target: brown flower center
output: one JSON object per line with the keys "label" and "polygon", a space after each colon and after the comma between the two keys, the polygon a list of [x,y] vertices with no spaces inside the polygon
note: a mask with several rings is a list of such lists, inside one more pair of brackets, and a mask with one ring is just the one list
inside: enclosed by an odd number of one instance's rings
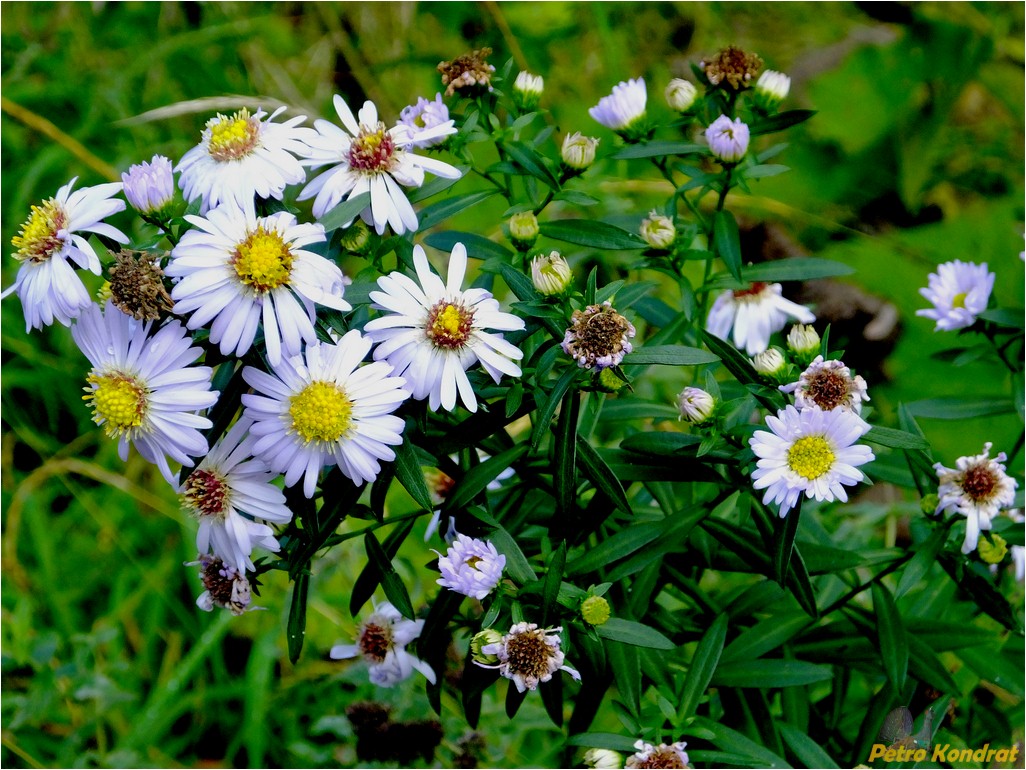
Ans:
{"label": "brown flower center", "polygon": [[510,636],[506,644],[506,651],[508,658],[508,665],[511,672],[528,677],[541,678],[549,673],[549,662],[551,655],[551,649],[544,639],[544,631],[537,629],[528,631],[523,631]]}
{"label": "brown flower center", "polygon": [[618,313],[610,307],[592,305],[584,311],[574,311],[572,318],[572,329],[576,338],[573,343],[573,351],[576,357],[582,353],[595,358],[616,354],[623,350],[625,338],[629,331],[630,325],[626,318]]}
{"label": "brown flower center", "polygon": [[742,301],[751,301],[759,299],[766,288],[768,284],[764,282],[754,282],[747,289],[735,290],[732,293],[734,299]]}
{"label": "brown flower center", "polygon": [[226,483],[224,477],[216,472],[204,469],[195,469],[185,481],[182,496],[183,504],[197,515],[202,516],[223,517],[230,501],[230,489]]}
{"label": "brown flower center", "polygon": [[467,96],[483,93],[490,89],[490,79],[495,67],[487,63],[487,56],[492,53],[492,49],[487,47],[460,56],[450,62],[442,62],[436,67],[441,74],[442,84],[447,86],[445,95],[451,98],[457,89]]}
{"label": "brown flower center", "polygon": [[976,502],[988,500],[998,483],[997,476],[985,465],[977,465],[969,468],[965,471],[961,486],[963,491]]}
{"label": "brown flower center", "polygon": [[367,659],[377,663],[384,662],[388,651],[393,647],[391,627],[387,625],[383,626],[368,621],[362,628],[358,643],[361,651]]}
{"label": "brown flower center", "polygon": [[656,748],[648,759],[633,766],[640,768],[686,768],[687,766],[682,762],[678,752],[669,747],[661,746]]}
{"label": "brown flower center", "polygon": [[806,396],[822,409],[828,411],[848,403],[850,394],[850,382],[847,378],[833,371],[821,370],[809,377],[804,388]]}
{"label": "brown flower center", "polygon": [[213,558],[205,563],[201,577],[204,587],[210,593],[211,597],[218,606],[223,606],[229,604],[232,598],[232,594],[235,578],[227,576],[225,566],[222,560],[217,558]]}
{"label": "brown flower center", "polygon": [[361,126],[360,134],[352,142],[349,152],[349,164],[352,169],[369,173],[383,173],[390,169],[395,149],[394,141],[387,131],[383,123],[379,123],[376,129],[372,131]]}
{"label": "brown flower center", "polygon": [[718,85],[724,81],[732,88],[737,90],[748,85],[758,74],[762,66],[762,59],[757,55],[748,53],[741,49],[733,46],[728,46],[710,59],[701,63],[707,79],[714,85]]}

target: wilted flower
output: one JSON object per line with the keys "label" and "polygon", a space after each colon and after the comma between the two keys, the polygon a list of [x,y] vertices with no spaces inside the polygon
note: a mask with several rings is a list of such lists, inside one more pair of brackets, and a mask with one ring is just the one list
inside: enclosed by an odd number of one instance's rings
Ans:
{"label": "wilted flower", "polygon": [[689,756],[684,750],[687,744],[682,741],[669,745],[661,743],[657,746],[640,740],[635,743],[636,753],[627,758],[625,768],[688,768]]}
{"label": "wilted flower", "polygon": [[224,563],[219,557],[201,553],[197,562],[189,562],[185,566],[201,566],[200,577],[206,590],[197,598],[196,605],[208,613],[215,607],[227,609],[234,615],[238,616],[247,611],[261,608],[250,607],[251,597],[250,584],[243,571]]}
{"label": "wilted flower", "polygon": [[498,552],[493,544],[458,533],[444,556],[439,555],[438,564],[441,576],[436,583],[455,592],[481,600],[485,598],[500,582],[507,558]]}
{"label": "wilted flower", "polygon": [[540,232],[537,218],[531,210],[513,214],[508,222],[510,236],[513,243],[519,251],[527,251],[534,245]]}
{"label": "wilted flower", "polygon": [[959,457],[955,469],[948,468],[939,463],[933,465],[939,480],[938,494],[939,500],[935,513],[952,512],[966,517],[966,533],[962,548],[962,553],[969,553],[976,549],[980,532],[991,530],[992,519],[1001,509],[1012,505],[1018,484],[1017,480],[1007,475],[1003,464],[1007,459],[1005,453],[1001,452],[994,458],[989,458],[992,442],[986,442],[980,455]]}
{"label": "wilted flower", "polygon": [[665,90],[665,96],[668,106],[674,111],[683,113],[690,109],[693,105],[696,99],[697,93],[697,89],[694,84],[687,80],[679,78],[675,78],[670,81]]}
{"label": "wilted flower", "polygon": [[857,414],[861,412],[862,402],[870,400],[865,380],[860,376],[851,374],[851,370],[840,361],[834,360],[824,360],[822,356],[817,356],[796,382],[779,387],[782,392],[795,394],[795,404],[799,409],[816,408],[828,411],[837,408],[847,409]]}
{"label": "wilted flower", "polygon": [[596,595],[592,595],[584,599],[580,608],[582,619],[591,626],[597,626],[605,624],[610,619],[611,613],[611,609],[609,603],[604,597]]}
{"label": "wilted flower", "polygon": [[767,489],[762,503],[779,503],[781,518],[795,505],[802,494],[820,500],[848,500],[843,485],[853,485],[864,479],[864,474],[856,468],[873,460],[874,456],[870,448],[853,443],[868,431],[870,426],[853,412],[843,409],[824,411],[817,409],[799,410],[789,404],[775,416],[768,416],[765,421],[772,432],[757,430],[748,442],[758,459],[757,468],[752,475],[754,489]]}
{"label": "wilted flower", "polygon": [[375,606],[374,612],[360,625],[355,645],[333,645],[329,654],[332,659],[346,659],[362,656],[370,667],[370,682],[383,687],[390,687],[408,678],[414,670],[419,671],[433,685],[436,680],[435,673],[429,665],[406,651],[405,647],[420,636],[425,620],[407,620],[389,601]]}
{"label": "wilted flower", "polygon": [[171,160],[163,156],[155,155],[150,162],[133,165],[122,176],[125,197],[133,208],[142,215],[157,215],[163,212],[174,199],[175,188]]}
{"label": "wilted flower", "polygon": [[562,346],[563,350],[575,360],[580,368],[598,370],[620,364],[626,354],[630,353],[633,347],[629,340],[635,336],[636,332],[635,328],[627,319],[612,308],[611,303],[607,301],[599,305],[591,305],[582,310],[575,310],[571,319],[571,325],[566,331]]}
{"label": "wilted flower", "polygon": [[451,97],[458,90],[465,96],[472,96],[493,90],[490,81],[491,76],[495,71],[495,67],[487,63],[486,59],[492,52],[491,48],[485,47],[468,54],[462,55],[451,61],[438,63],[437,69],[441,74],[442,84],[447,86],[444,96]]}
{"label": "wilted flower", "polygon": [[652,248],[663,250],[669,249],[676,238],[676,228],[672,219],[653,210],[646,219],[641,222],[640,233],[642,237]]}
{"label": "wilted flower", "polygon": [[546,296],[551,296],[563,293],[570,285],[572,278],[572,272],[568,263],[556,250],[546,256],[540,255],[533,258],[531,263],[532,281],[535,288],[538,292]]}
{"label": "wilted flower", "polygon": [[786,74],[772,70],[766,70],[760,76],[754,88],[754,100],[756,105],[767,112],[775,110],[789,94],[791,79]]}
{"label": "wilted flower", "polygon": [[749,145],[750,135],[749,127],[739,119],[732,120],[725,115],[721,115],[705,130],[705,135],[712,153],[717,159],[725,163],[735,163],[742,159],[746,153]]}
{"label": "wilted flower", "polygon": [[768,348],[770,336],[784,327],[790,317],[806,323],[815,322],[815,316],[809,309],[783,298],[781,285],[754,281],[747,289],[724,291],[714,302],[708,316],[707,325],[708,332],[725,340],[733,328],[733,343],[752,357]]}
{"label": "wilted flower", "polygon": [[590,768],[595,768],[598,770],[617,770],[623,767],[623,756],[618,752],[606,749],[593,748],[586,751],[583,758],[585,765]]}
{"label": "wilted flower", "polygon": [[482,646],[481,652],[486,655],[495,655],[499,661],[497,665],[476,664],[488,668],[497,668],[502,676],[512,680],[519,692],[536,689],[540,683],[549,681],[555,672],[563,670],[579,681],[580,673],[564,664],[564,654],[560,648],[561,639],[558,633],[562,631],[561,627],[541,629],[534,623],[521,622],[514,625],[506,635],[502,636],[500,641]]}
{"label": "wilted flower", "polygon": [[600,139],[584,136],[579,132],[575,132],[565,137],[561,147],[561,158],[565,166],[573,171],[582,172],[588,168],[594,163],[597,147]]}
{"label": "wilted flower", "polygon": [[771,347],[764,351],[755,355],[752,359],[753,367],[757,373],[769,377],[775,377],[781,374],[787,365],[781,352],[776,348]]}
{"label": "wilted flower", "polygon": [[677,402],[680,413],[680,418],[684,419],[693,424],[700,424],[706,422],[713,414],[716,402],[713,396],[704,390],[696,387],[686,387],[678,396]]}
{"label": "wilted flower", "polygon": [[542,77],[523,71],[518,74],[513,85],[512,94],[516,106],[523,112],[531,111],[537,107],[544,89],[544,81]]}
{"label": "wilted flower", "polygon": [[995,274],[988,272],[987,263],[978,264],[956,260],[938,266],[937,272],[928,276],[928,287],[919,289],[919,293],[933,304],[934,308],[917,310],[916,315],[936,320],[935,331],[951,331],[971,326],[976,320],[977,316],[985,310],[994,284]]}
{"label": "wilted flower", "polygon": [[423,97],[419,97],[416,104],[403,108],[400,113],[399,122],[410,127],[413,134],[412,146],[416,148],[426,148],[446,143],[450,132],[443,133],[433,130],[440,128],[444,129],[453,127],[453,122],[450,117],[448,108],[443,101],[441,93],[437,93],[434,101],[429,101]]}
{"label": "wilted flower", "polygon": [[164,285],[164,272],[159,265],[156,256],[147,252],[122,250],[115,254],[115,264],[109,268],[110,279],[109,284],[110,299],[118,309],[137,320],[156,320],[169,314],[173,308],[173,302]]}
{"label": "wilted flower", "polygon": [[589,109],[590,116],[604,126],[619,133],[624,133],[636,128],[645,119],[647,95],[644,78],[640,78],[622,82],[613,87],[611,94],[600,99],[598,105]]}
{"label": "wilted flower", "polygon": [[736,90],[740,90],[749,86],[751,82],[758,74],[763,62],[759,56],[753,53],[748,53],[741,49],[734,46],[728,46],[709,59],[699,63],[706,77],[713,86],[719,85]]}

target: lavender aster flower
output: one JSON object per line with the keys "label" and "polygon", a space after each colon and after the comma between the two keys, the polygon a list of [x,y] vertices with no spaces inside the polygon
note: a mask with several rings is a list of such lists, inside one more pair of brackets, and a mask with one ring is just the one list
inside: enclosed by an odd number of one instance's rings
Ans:
{"label": "lavender aster flower", "polygon": [[173,201],[175,189],[171,160],[163,156],[155,155],[150,162],[133,165],[122,176],[125,197],[135,210],[144,215],[157,214],[167,207]]}
{"label": "lavender aster flower", "polygon": [[739,119],[732,120],[725,115],[721,115],[705,130],[705,135],[713,155],[723,163],[736,163],[747,153],[750,137],[749,127]]}
{"label": "lavender aster flower", "polygon": [[931,273],[928,278],[928,287],[920,289],[919,293],[933,304],[934,308],[917,310],[915,314],[936,321],[935,331],[952,331],[970,326],[976,321],[976,317],[985,310],[994,284],[995,274],[988,272],[987,263],[978,264],[956,260],[939,265],[936,273]]}
{"label": "lavender aster flower", "polygon": [[[443,101],[441,93],[436,93],[435,101],[429,101],[423,97],[419,97],[416,104],[403,108],[400,114],[399,122],[409,127],[413,133],[412,146],[416,148],[426,148],[443,144],[455,130],[439,135],[434,129],[441,127],[453,128],[455,122],[450,118],[448,108]],[[417,138],[422,134],[424,138]]]}
{"label": "lavender aster flower", "polygon": [[602,98],[596,106],[589,109],[590,116],[604,126],[616,132],[623,132],[636,126],[645,117],[647,96],[644,78],[639,78],[623,82],[613,87],[611,94]]}
{"label": "lavender aster flower", "polygon": [[439,554],[438,566],[442,575],[436,582],[440,585],[448,588],[455,592],[481,600],[485,598],[497,585],[501,579],[506,560],[505,556],[498,553],[495,547],[490,543],[458,533],[445,555]]}

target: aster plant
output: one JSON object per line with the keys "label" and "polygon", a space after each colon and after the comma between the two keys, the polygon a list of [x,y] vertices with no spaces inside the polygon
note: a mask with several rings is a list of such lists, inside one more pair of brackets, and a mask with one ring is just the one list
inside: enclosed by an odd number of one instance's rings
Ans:
{"label": "aster plant", "polygon": [[[261,603],[284,614],[288,657],[314,656],[383,688],[423,688],[434,711],[478,725],[484,698],[502,697],[511,720],[531,697],[566,735],[564,760],[597,767],[786,766],[785,761],[860,761],[878,728],[874,720],[927,686],[952,698],[962,685],[900,598],[941,579],[990,644],[1000,641],[992,624],[1021,635],[1023,619],[1003,593],[1022,571],[1022,498],[1013,463],[1023,445],[960,457],[952,469],[935,459],[911,406],[886,415],[825,324],[790,291],[801,281],[849,275],[849,267],[829,260],[798,258],[752,264],[731,207],[757,179],[782,171],[767,161],[786,149],[772,137],[812,117],[811,110],[783,110],[791,78],[734,46],[707,57],[662,87],[666,105],[649,104],[644,76],[626,77],[584,115],[562,116],[565,134],[545,127],[553,95],[540,76],[490,64],[486,48],[441,63],[435,96],[403,94],[399,116],[334,96],[330,121],[246,109],[209,118],[177,165],[161,155],[127,170],[121,183],[65,188],[32,210],[11,246],[19,268],[14,285],[29,329],[66,324],[81,351],[85,407],[125,461],[132,449],[157,468],[195,532],[201,609],[240,616]],[[919,312],[941,331],[983,335],[985,349],[1022,383],[1022,328],[992,304],[993,272],[958,260],[940,265],[921,294],[935,306]],[[915,539],[877,549],[849,547],[844,534],[865,523],[871,483],[884,481],[918,511]],[[665,200],[633,200],[630,216],[581,212],[600,200],[603,178],[624,167],[659,181]],[[340,643],[306,631],[310,595],[347,595]],[[856,731],[846,701],[854,678],[874,689],[870,714]],[[496,212],[477,232],[447,229],[447,217],[486,203]],[[359,578],[345,587],[327,585],[331,559],[358,564]],[[122,194],[158,239],[130,238]],[[619,715],[622,733],[589,730],[603,708]],[[107,278],[96,301],[79,273]]]}

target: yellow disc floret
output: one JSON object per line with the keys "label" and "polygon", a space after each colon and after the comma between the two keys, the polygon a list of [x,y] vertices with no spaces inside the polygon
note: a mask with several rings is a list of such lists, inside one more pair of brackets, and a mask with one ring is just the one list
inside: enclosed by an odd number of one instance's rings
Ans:
{"label": "yellow disc floret", "polygon": [[92,387],[82,399],[92,402],[94,413],[93,421],[103,426],[107,436],[113,438],[125,434],[131,434],[142,425],[145,419],[148,406],[148,391],[135,377],[117,372],[105,374],[90,374],[86,380]]}
{"label": "yellow disc floret", "polygon": [[316,441],[327,442],[334,442],[343,437],[352,425],[352,402],[341,388],[331,382],[315,381],[291,398],[289,412],[292,422],[292,430],[308,443]]}
{"label": "yellow disc floret", "polygon": [[289,283],[294,256],[278,232],[266,232],[261,224],[246,240],[238,245],[231,262],[240,281],[251,287],[258,293],[264,293]]}
{"label": "yellow disc floret", "polygon": [[807,436],[797,440],[788,451],[788,464],[791,470],[810,481],[818,478],[829,471],[833,465],[835,456],[828,441],[823,436]]}
{"label": "yellow disc floret", "polygon": [[952,308],[965,308],[965,303],[967,295],[966,291],[953,296],[952,301]]}
{"label": "yellow disc floret", "polygon": [[425,332],[428,339],[437,347],[451,349],[459,348],[466,344],[471,334],[474,312],[462,306],[442,300],[429,310]]}
{"label": "yellow disc floret", "polygon": [[206,128],[209,133],[208,144],[208,151],[211,157],[220,162],[237,160],[250,154],[259,142],[260,122],[258,118],[251,116],[247,110],[243,109],[230,118],[220,114],[208,122]]}
{"label": "yellow disc floret", "polygon": [[56,200],[50,199],[40,205],[31,207],[31,215],[22,226],[19,235],[12,238],[11,244],[18,250],[13,256],[19,260],[45,261],[63,248],[64,243],[58,236],[59,231],[65,227],[67,218],[64,210]]}

